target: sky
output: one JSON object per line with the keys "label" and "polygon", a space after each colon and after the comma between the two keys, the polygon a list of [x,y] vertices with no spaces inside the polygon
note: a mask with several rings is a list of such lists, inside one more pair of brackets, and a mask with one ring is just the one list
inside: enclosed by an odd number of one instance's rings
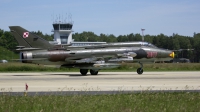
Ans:
{"label": "sky", "polygon": [[161,33],[170,36],[174,33],[185,36],[193,36],[194,32],[200,33],[200,0],[0,0],[0,29],[3,29],[5,31],[9,31],[9,26],[20,26],[30,31],[36,31],[40,30],[45,34],[54,34],[50,31],[53,29],[52,23],[57,20],[65,21],[70,21],[70,16],[73,23],[73,33],[81,33],[84,31],[88,31],[93,32],[98,35],[102,34],[114,34],[115,36],[133,34],[139,33],[142,34],[141,29],[145,29],[144,34],[147,35],[158,35]]}

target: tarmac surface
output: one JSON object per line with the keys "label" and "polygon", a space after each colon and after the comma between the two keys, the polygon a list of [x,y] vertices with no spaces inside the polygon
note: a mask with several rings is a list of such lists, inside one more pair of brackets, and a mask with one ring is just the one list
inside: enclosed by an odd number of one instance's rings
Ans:
{"label": "tarmac surface", "polygon": [[0,93],[10,93],[14,94],[18,93],[22,93],[26,91],[26,87],[25,84],[27,83],[28,87],[27,93],[35,93],[46,94],[50,93],[57,94],[60,92],[63,92],[69,94],[81,94],[86,91],[92,94],[98,93],[103,94],[109,94],[121,92],[133,92],[150,91],[154,92],[159,91],[169,91],[167,92],[176,91],[183,91],[200,92],[200,71],[182,71],[180,72],[144,72],[141,76],[134,72],[101,72],[97,75],[81,76],[79,72],[40,72],[24,73],[26,72],[20,73],[0,73],[0,89],[1,89]]}

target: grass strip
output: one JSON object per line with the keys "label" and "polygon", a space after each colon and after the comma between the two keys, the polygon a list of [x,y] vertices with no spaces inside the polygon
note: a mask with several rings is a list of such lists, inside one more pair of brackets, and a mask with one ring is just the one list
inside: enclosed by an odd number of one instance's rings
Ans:
{"label": "grass strip", "polygon": [[149,112],[162,111],[167,112],[165,111],[172,112],[181,112],[185,111],[194,112],[198,112],[200,109],[200,93],[177,92],[171,93],[157,92],[159,93],[148,93],[142,92],[144,93],[121,94],[103,95],[45,95],[41,96],[37,95],[33,96],[18,96],[0,95],[0,111],[3,112],[9,111],[10,112],[14,111],[25,112],[54,112],[75,111],[79,112],[80,111],[85,112],[83,111],[90,112],[112,112],[110,111],[117,112],[129,112],[136,111],[134,112],[142,111]]}

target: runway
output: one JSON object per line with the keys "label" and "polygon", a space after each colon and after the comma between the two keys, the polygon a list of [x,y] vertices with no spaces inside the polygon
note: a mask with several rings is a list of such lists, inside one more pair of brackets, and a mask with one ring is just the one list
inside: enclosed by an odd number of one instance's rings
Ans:
{"label": "runway", "polygon": [[29,84],[28,85],[28,92],[49,92],[56,91],[73,92],[88,91],[92,92],[93,91],[105,91],[109,92],[118,91],[147,91],[145,90],[152,91],[166,91],[164,90],[171,91],[181,91],[185,90],[194,91],[200,91],[200,71],[188,71],[184,72],[182,71],[180,72],[144,72],[141,76],[134,72],[99,72],[99,75],[92,76],[92,75],[85,76],[81,76],[79,72],[49,72],[19,73],[0,73],[0,86],[1,92],[25,92],[25,83]]}

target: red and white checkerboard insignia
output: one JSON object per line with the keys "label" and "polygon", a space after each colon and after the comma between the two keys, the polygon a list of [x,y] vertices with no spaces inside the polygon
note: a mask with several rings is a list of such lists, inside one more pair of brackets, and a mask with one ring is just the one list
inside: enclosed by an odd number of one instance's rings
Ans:
{"label": "red and white checkerboard insignia", "polygon": [[23,34],[23,38],[27,38],[29,36],[29,32],[24,32]]}

